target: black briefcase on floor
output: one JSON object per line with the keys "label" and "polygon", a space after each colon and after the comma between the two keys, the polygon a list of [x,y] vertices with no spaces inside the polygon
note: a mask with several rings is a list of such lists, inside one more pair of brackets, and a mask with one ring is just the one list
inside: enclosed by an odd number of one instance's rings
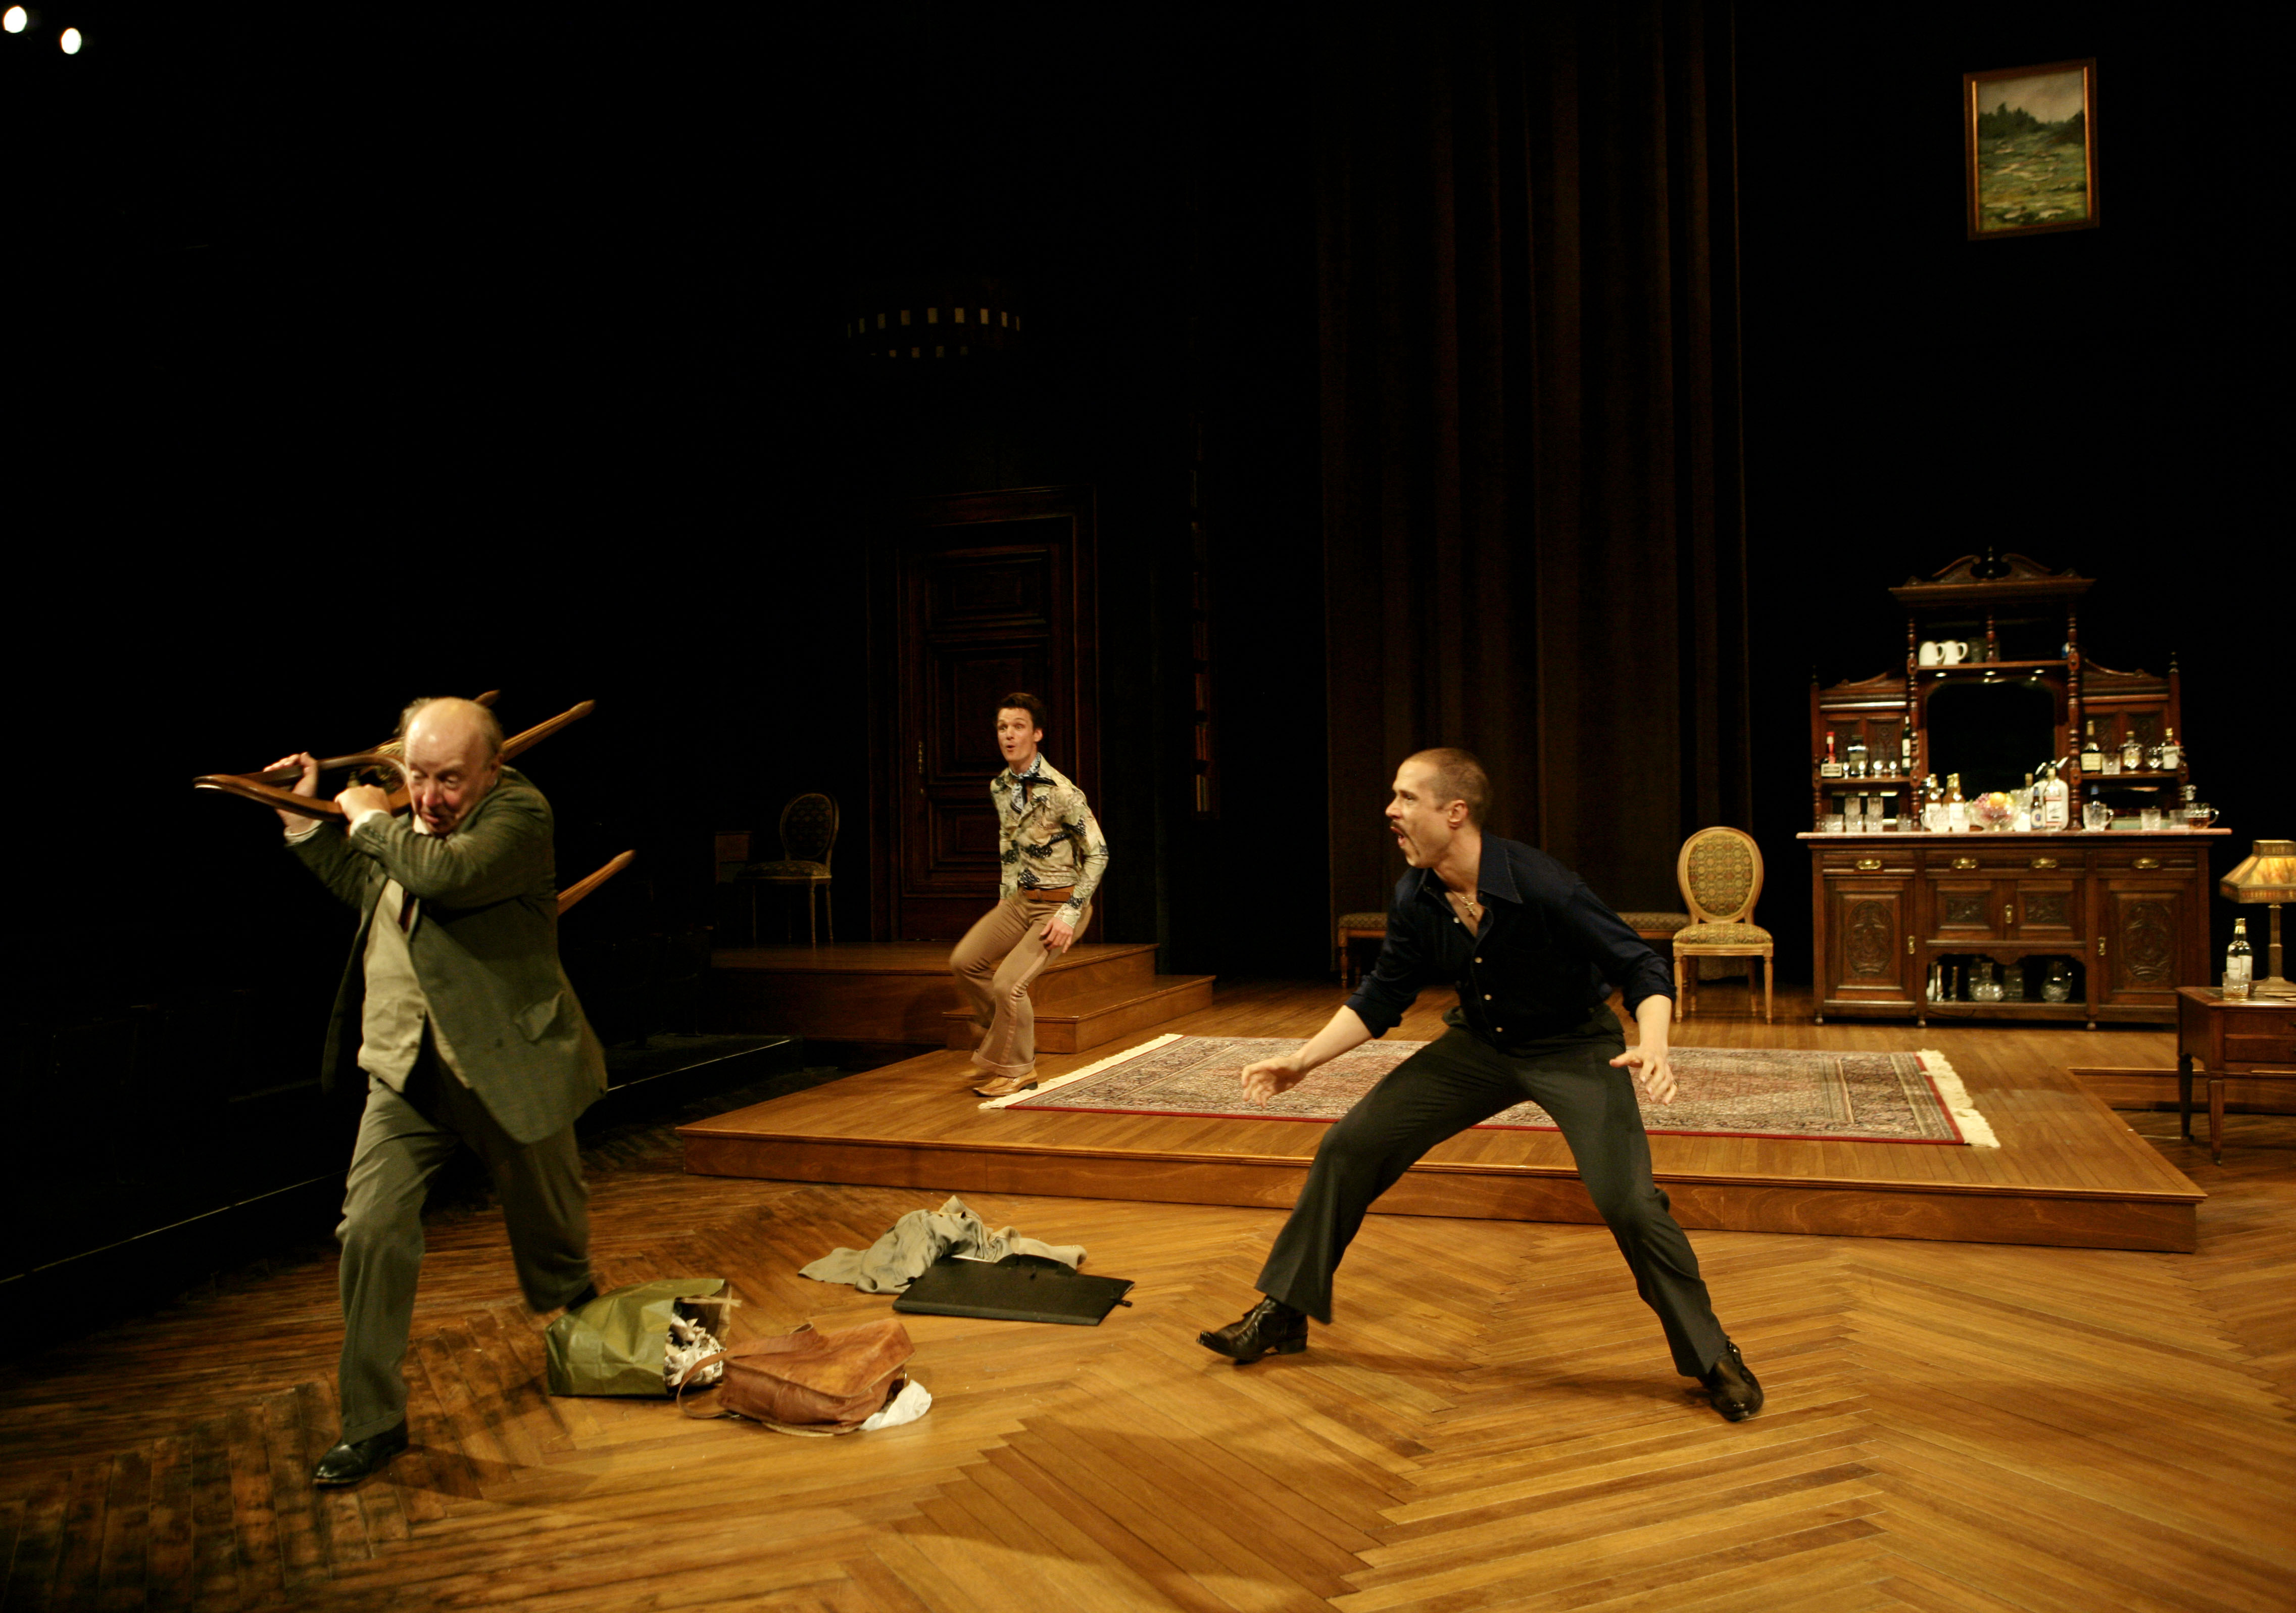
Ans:
{"label": "black briefcase on floor", "polygon": [[1034,1255],[1013,1255],[994,1263],[955,1255],[942,1258],[919,1276],[893,1303],[897,1312],[1091,1326],[1097,1326],[1134,1286],[1131,1280],[1084,1274],[1058,1262]]}

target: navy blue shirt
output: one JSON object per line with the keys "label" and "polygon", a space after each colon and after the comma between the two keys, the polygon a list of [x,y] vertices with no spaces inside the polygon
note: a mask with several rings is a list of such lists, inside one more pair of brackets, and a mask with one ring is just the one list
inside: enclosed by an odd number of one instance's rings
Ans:
{"label": "navy blue shirt", "polygon": [[1477,899],[1488,910],[1479,934],[1458,918],[1432,868],[1411,868],[1397,885],[1377,964],[1348,1002],[1376,1038],[1393,1027],[1428,984],[1455,983],[1464,1029],[1502,1049],[1568,1032],[1585,1023],[1617,987],[1630,1014],[1648,996],[1673,996],[1666,967],[1648,946],[1570,870],[1534,847],[1486,835],[1482,839]]}

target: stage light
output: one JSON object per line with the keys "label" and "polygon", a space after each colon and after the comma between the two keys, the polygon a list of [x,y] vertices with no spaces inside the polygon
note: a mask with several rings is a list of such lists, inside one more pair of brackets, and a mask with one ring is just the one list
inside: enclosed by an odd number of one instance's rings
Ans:
{"label": "stage light", "polygon": [[23,5],[10,5],[4,13],[0,13],[0,29],[10,34],[17,34],[25,31],[30,21],[30,15]]}
{"label": "stage light", "polygon": [[85,42],[82,33],[76,28],[66,27],[61,33],[58,39],[59,48],[67,55],[76,55],[81,52]]}

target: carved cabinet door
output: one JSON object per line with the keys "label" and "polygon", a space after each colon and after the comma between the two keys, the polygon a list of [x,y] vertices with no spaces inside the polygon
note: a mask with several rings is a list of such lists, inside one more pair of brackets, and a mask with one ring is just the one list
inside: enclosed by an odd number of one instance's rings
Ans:
{"label": "carved cabinet door", "polygon": [[1931,933],[1935,940],[1948,950],[1955,943],[1970,945],[2005,938],[2011,926],[2014,883],[1969,874],[1932,876],[1930,883]]}
{"label": "carved cabinet door", "polygon": [[1913,1003],[1915,960],[1907,948],[1912,936],[1911,880],[1899,876],[1827,876],[1825,887],[1827,949],[1824,998],[1838,1003]]}
{"label": "carved cabinet door", "polygon": [[2188,909],[2189,888],[2179,881],[2118,876],[2102,880],[2096,934],[2090,959],[2097,1006],[2156,1006],[2173,1013],[2187,926],[2195,918]]}
{"label": "carved cabinet door", "polygon": [[2025,876],[2007,885],[2005,914],[2013,920],[2005,932],[2013,938],[2025,941],[2061,941],[2078,943],[2084,933],[2082,910],[2085,883],[2075,877]]}

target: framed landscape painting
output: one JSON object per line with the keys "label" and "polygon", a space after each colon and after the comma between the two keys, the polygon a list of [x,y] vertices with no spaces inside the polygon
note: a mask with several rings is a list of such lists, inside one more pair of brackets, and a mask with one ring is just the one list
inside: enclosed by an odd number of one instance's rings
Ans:
{"label": "framed landscape painting", "polygon": [[2096,226],[2098,215],[2095,62],[2086,60],[1966,74],[1964,82],[1969,237],[1988,239]]}

